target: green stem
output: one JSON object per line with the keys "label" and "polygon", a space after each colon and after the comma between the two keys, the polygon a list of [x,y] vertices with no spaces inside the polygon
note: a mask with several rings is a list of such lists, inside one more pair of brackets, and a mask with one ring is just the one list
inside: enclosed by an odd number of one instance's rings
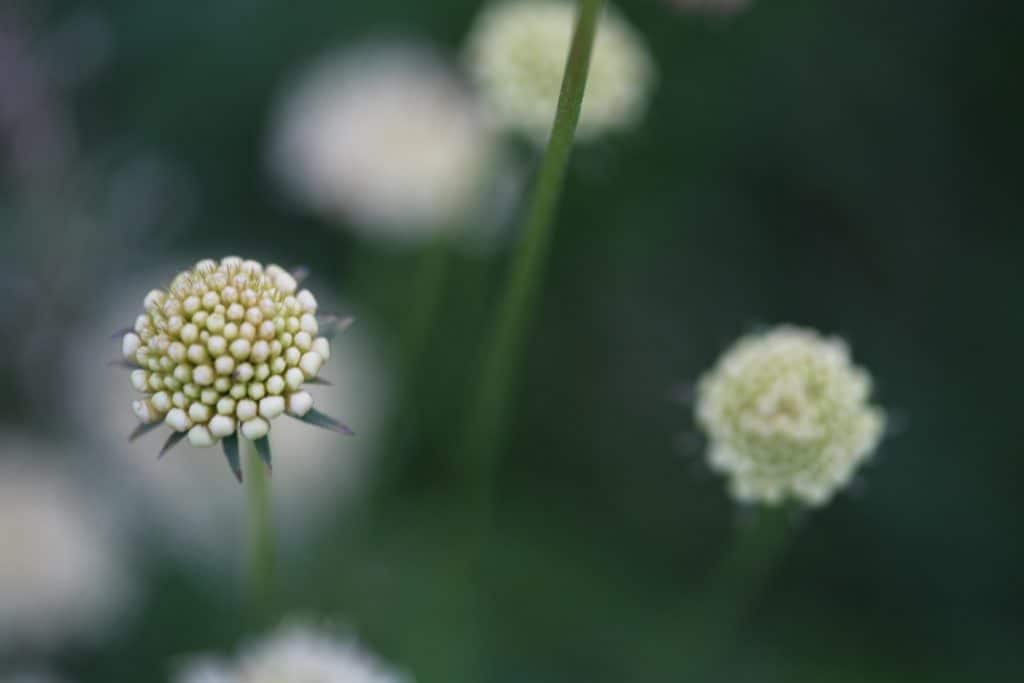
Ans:
{"label": "green stem", "polygon": [[753,518],[738,519],[734,534],[710,583],[699,598],[691,642],[697,645],[690,659],[688,668],[691,674],[686,680],[713,681],[722,677],[719,669],[752,607],[784,558],[792,543],[797,525],[797,513],[792,506],[780,506],[775,508],[759,507],[753,511]]}
{"label": "green stem", "polygon": [[274,598],[275,578],[275,559],[274,536],[271,502],[269,473],[259,456],[253,443],[247,439],[239,438],[245,461],[245,473],[248,503],[248,549],[247,576],[254,613],[263,614],[269,611]]}
{"label": "green stem", "polygon": [[462,447],[462,454],[471,473],[469,484],[481,496],[484,516],[489,515],[490,493],[500,456],[499,451],[509,425],[509,400],[523,351],[524,339],[529,327],[544,275],[556,215],[563,188],[587,79],[591,54],[599,19],[605,0],[580,0],[578,17],[573,35],[551,135],[545,151],[531,197],[522,232],[522,240],[514,256],[490,336]]}

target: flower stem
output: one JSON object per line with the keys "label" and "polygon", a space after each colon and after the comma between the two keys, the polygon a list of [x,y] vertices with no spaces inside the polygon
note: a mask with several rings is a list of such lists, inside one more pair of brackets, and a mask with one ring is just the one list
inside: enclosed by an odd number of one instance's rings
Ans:
{"label": "flower stem", "polygon": [[522,232],[522,239],[513,258],[489,339],[462,447],[465,464],[472,474],[469,479],[476,496],[482,496],[480,513],[489,517],[490,498],[500,455],[500,449],[510,422],[508,404],[522,356],[524,342],[538,297],[548,257],[554,222],[563,188],[575,133],[580,114],[598,21],[606,0],[580,0],[578,16],[573,35],[552,130],[532,192]]}
{"label": "flower stem", "polygon": [[710,583],[699,598],[692,630],[695,637],[690,640],[697,645],[689,661],[689,675],[686,680],[717,680],[722,672],[718,670],[751,608],[775,572],[791,545],[799,524],[796,510],[792,507],[785,505],[773,508],[759,507],[737,521],[735,532]]}
{"label": "flower stem", "polygon": [[275,582],[275,554],[269,473],[259,456],[253,443],[247,439],[240,438],[241,446],[244,452],[246,482],[248,505],[248,546],[247,579],[254,614],[263,614],[268,612],[274,598]]}

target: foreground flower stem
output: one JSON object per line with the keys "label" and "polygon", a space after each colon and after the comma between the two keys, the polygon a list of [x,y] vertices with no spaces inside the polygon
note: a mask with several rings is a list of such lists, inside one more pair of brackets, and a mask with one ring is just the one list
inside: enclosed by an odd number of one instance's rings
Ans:
{"label": "foreground flower stem", "polygon": [[758,507],[751,512],[752,516],[737,520],[733,536],[708,586],[702,591],[692,626],[693,636],[689,641],[694,649],[690,654],[685,680],[716,680],[720,674],[718,670],[736,639],[736,635],[744,620],[781,563],[791,545],[799,524],[799,510],[787,505],[775,507]]}
{"label": "foreground flower stem", "polygon": [[475,497],[482,497],[478,512],[485,522],[490,515],[491,497],[502,444],[509,425],[509,401],[523,352],[524,340],[531,321],[546,267],[554,222],[563,188],[589,70],[590,59],[599,19],[605,0],[580,0],[578,17],[571,44],[551,136],[546,148],[532,193],[522,232],[522,239],[514,256],[485,352],[483,366],[470,412],[462,453],[471,474],[469,478]]}
{"label": "foreground flower stem", "polygon": [[269,474],[254,445],[249,439],[241,438],[240,440],[244,455],[248,506],[248,545],[247,577],[254,613],[261,614],[267,612],[274,596],[275,572],[275,555],[273,521],[272,517]]}

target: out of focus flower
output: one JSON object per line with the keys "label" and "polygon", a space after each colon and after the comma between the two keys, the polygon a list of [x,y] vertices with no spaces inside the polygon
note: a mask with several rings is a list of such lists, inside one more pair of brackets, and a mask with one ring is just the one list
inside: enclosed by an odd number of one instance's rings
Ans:
{"label": "out of focus flower", "polygon": [[[512,0],[488,7],[478,18],[469,36],[465,60],[498,125],[524,133],[540,145],[547,141],[554,118],[576,16],[576,3],[563,0]],[[593,49],[589,75],[577,131],[579,139],[591,139],[609,131],[635,125],[645,114],[655,79],[655,66],[645,41],[614,8],[608,8],[601,20]]]}
{"label": "out of focus flower", "polygon": [[669,3],[679,9],[686,12],[713,15],[730,15],[735,14],[746,9],[752,4],[752,0],[668,0]]}
{"label": "out of focus flower", "polygon": [[874,451],[883,432],[884,416],[880,409],[869,404],[871,381],[868,373],[852,364],[847,347],[841,340],[823,337],[810,330],[783,325],[771,331],[742,338],[725,353],[714,368],[700,380],[696,418],[710,438],[709,457],[711,466],[729,477],[732,494],[739,500],[774,504],[790,497],[808,505],[822,505],[850,480],[856,468]]}
{"label": "out of focus flower", "polygon": [[53,459],[47,448],[37,443],[3,435],[0,450],[5,456],[0,461],[0,652],[48,652],[68,643],[91,644],[109,633],[130,606],[134,594],[133,585],[118,535],[100,512],[98,503],[73,484],[71,479],[45,462]]}
{"label": "out of focus flower", "polygon": [[[271,421],[284,414],[349,434],[347,428],[313,409],[313,398],[304,386],[316,382],[319,371],[330,356],[330,343],[320,332],[316,299],[308,289],[298,290],[297,279],[280,267],[228,256],[219,262],[206,259],[176,276],[167,289],[152,289],[144,299],[145,312],[137,317],[133,328],[121,339],[122,355],[132,369],[131,385],[146,397],[132,401],[132,409],[143,426],[164,423],[172,429],[167,448],[186,436],[192,446],[209,447],[223,439],[225,452],[237,476],[241,479],[237,434],[260,445],[269,433]],[[263,446],[260,454],[270,458]]]}
{"label": "out of focus flower", "polygon": [[[81,342],[70,357],[66,411],[79,435],[78,439],[98,476],[111,485],[111,505],[121,505],[132,513],[128,516],[146,540],[159,537],[158,550],[187,560],[199,568],[230,571],[238,559],[231,542],[245,532],[245,507],[232,478],[224,475],[222,458],[211,457],[209,450],[188,448],[186,442],[158,461],[156,455],[163,441],[142,437],[152,451],[152,457],[140,457],[138,444],[129,444],[125,437],[139,421],[126,407],[136,395],[126,378],[96,360],[117,355],[109,334],[133,316],[138,304],[134,293],[145,288],[122,282],[95,307],[105,316],[94,320],[77,334]],[[340,440],[333,432],[311,428],[300,420],[284,419],[275,421],[273,431],[274,449],[283,455],[274,464],[274,518],[285,558],[302,555],[296,552],[342,505],[354,505],[362,491],[371,451],[384,424],[389,380],[381,354],[381,342],[372,335],[371,325],[364,320],[331,346],[331,364],[320,375],[344,381],[308,387],[321,411],[346,416],[358,430],[359,438]],[[347,310],[345,305],[323,294],[319,303],[328,310]],[[155,274],[141,274],[140,283],[167,277],[168,267]]]}
{"label": "out of focus flower", "polygon": [[357,643],[348,639],[339,639],[327,633],[302,626],[290,625],[245,650],[236,662],[201,660],[187,667],[176,679],[176,683],[322,683],[398,683],[409,679],[391,670],[362,649]]}
{"label": "out of focus flower", "polygon": [[403,241],[421,241],[441,231],[456,229],[479,202],[496,157],[496,142],[479,112],[475,100],[459,80],[427,51],[406,47],[373,47],[334,55],[311,67],[287,93],[276,115],[271,144],[272,169],[294,196],[325,215],[346,217],[354,228],[369,237]]}

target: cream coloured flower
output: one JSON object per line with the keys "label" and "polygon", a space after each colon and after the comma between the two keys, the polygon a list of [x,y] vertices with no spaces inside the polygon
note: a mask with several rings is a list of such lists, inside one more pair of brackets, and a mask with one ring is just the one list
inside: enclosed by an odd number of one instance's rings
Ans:
{"label": "cream coloured flower", "polygon": [[841,340],[823,337],[811,330],[783,325],[765,333],[750,335],[739,340],[721,357],[716,366],[699,381],[697,419],[710,439],[708,458],[712,467],[730,477],[730,488],[737,500],[774,504],[790,498],[809,505],[822,505],[850,480],[856,468],[872,453],[882,436],[885,414],[868,402],[872,384],[868,374],[851,363],[847,347]]}
{"label": "cream coloured flower", "polygon": [[389,669],[348,639],[340,640],[326,633],[302,625],[291,625],[282,628],[268,638],[246,649],[236,662],[201,660],[185,668],[176,679],[176,683],[322,683],[400,683],[409,679]]}
{"label": "cream coloured flower", "polygon": [[[161,427],[131,443],[123,437],[139,424],[133,413],[124,408],[138,395],[124,376],[95,360],[111,354],[110,332],[137,315],[137,292],[145,292],[152,282],[170,281],[178,265],[171,263],[142,270],[98,293],[97,316],[76,330],[77,343],[67,365],[63,410],[81,451],[79,461],[87,466],[93,478],[109,486],[109,502],[139,537],[138,545],[187,564],[190,570],[213,573],[214,578],[232,577],[240,570],[234,540],[245,533],[247,519],[244,501],[237,496],[235,480],[223,473],[224,463],[204,448],[190,448],[186,439],[164,458],[140,457],[140,443],[155,456],[165,438]],[[365,493],[374,450],[385,426],[392,386],[384,339],[375,334],[372,320],[364,320],[331,345],[331,360],[319,374],[332,382],[308,387],[318,410],[333,415],[342,415],[358,429],[359,438],[339,439],[333,431],[312,428],[301,420],[284,418],[273,421],[273,449],[282,456],[275,460],[273,476],[274,517],[282,560],[300,561],[309,545],[332,519],[359,506]],[[329,290],[318,292],[318,310],[351,311],[356,302],[335,299]]]}
{"label": "cream coloured flower", "polygon": [[353,228],[369,237],[411,242],[422,241],[440,232],[454,230],[475,209],[497,155],[496,139],[484,121],[473,94],[430,51],[417,47],[395,45],[366,47],[332,55],[313,65],[286,94],[277,113],[272,131],[270,160],[274,171],[292,194],[320,212],[349,219]]}
{"label": "cream coloured flower", "polygon": [[56,459],[48,446],[32,440],[4,435],[0,450],[5,455],[0,461],[0,652],[46,652],[68,644],[92,643],[109,634],[132,604],[136,589],[115,527],[102,515],[99,503],[74,484],[72,478],[46,462]]}
{"label": "cream coloured flower", "polygon": [[265,445],[271,421],[285,414],[348,434],[348,428],[316,411],[306,385],[317,382],[318,373],[330,356],[330,342],[320,334],[316,299],[308,289],[298,290],[297,280],[281,267],[228,256],[219,262],[208,259],[177,275],[166,290],[153,289],[144,297],[144,311],[121,339],[121,352],[131,371],[131,385],[144,396],[132,402],[132,410],[141,423],[137,435],[161,423],[172,429],[165,451],[187,436],[192,446],[207,447],[224,440],[224,450],[237,477],[241,479],[237,435],[255,442],[262,456],[269,461],[269,446]]}
{"label": "cream coloured flower", "polygon": [[[576,3],[563,0],[511,0],[487,7],[476,21],[468,40],[466,62],[493,116],[499,125],[525,134],[539,144],[546,143],[553,122],[576,15]],[[610,131],[634,125],[643,118],[655,80],[655,66],[645,40],[610,6],[602,18],[594,44],[588,80],[577,130],[578,139],[591,139]]]}

